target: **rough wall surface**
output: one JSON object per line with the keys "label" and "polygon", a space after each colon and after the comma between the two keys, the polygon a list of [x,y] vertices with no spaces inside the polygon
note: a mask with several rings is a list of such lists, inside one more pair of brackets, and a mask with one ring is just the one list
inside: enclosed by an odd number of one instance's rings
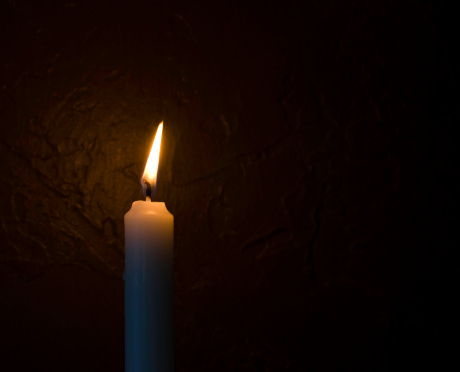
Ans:
{"label": "rough wall surface", "polygon": [[123,371],[123,217],[133,201],[142,197],[139,181],[158,122],[165,121],[157,198],[175,215],[176,371],[392,370],[396,367],[439,363],[450,353],[436,342],[448,326],[449,288],[452,272],[447,262],[454,245],[451,229],[457,218],[458,171],[453,161],[453,107],[450,93],[449,16],[427,2],[409,1],[215,2],[99,2],[78,1],[10,1],[1,3],[0,132],[0,327],[1,361],[15,370],[56,371]]}

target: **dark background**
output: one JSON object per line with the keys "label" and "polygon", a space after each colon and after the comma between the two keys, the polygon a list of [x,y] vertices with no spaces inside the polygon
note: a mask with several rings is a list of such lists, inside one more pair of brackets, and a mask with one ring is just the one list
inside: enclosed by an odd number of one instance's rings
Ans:
{"label": "dark background", "polygon": [[139,182],[158,122],[165,120],[157,200],[164,201],[175,218],[175,337],[176,371],[389,371],[447,367],[455,347],[449,340],[453,319],[455,262],[450,255],[459,242],[454,233],[458,217],[459,174],[454,158],[453,62],[450,50],[455,50],[451,9],[435,1],[143,1],[9,1],[1,2],[0,129],[0,369],[7,371],[124,371],[123,259],[124,255],[123,217],[134,201],[142,198]]}

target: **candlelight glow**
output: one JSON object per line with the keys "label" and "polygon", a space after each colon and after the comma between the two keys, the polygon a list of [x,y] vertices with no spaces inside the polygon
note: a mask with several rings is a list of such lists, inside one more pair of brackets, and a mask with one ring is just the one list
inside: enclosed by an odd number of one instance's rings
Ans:
{"label": "candlelight glow", "polygon": [[142,181],[146,181],[150,183],[152,190],[155,190],[156,186],[158,168],[159,160],[159,156],[161,141],[162,132],[163,126],[163,122],[161,122],[157,130],[148,160],[142,177]]}

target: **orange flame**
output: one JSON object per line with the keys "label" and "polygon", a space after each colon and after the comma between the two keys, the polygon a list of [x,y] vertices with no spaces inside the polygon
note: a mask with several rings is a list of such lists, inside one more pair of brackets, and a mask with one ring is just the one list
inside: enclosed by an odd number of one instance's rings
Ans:
{"label": "orange flame", "polygon": [[157,130],[148,160],[142,177],[142,181],[145,181],[150,183],[152,190],[156,190],[157,176],[161,141],[163,126],[163,122],[161,122]]}

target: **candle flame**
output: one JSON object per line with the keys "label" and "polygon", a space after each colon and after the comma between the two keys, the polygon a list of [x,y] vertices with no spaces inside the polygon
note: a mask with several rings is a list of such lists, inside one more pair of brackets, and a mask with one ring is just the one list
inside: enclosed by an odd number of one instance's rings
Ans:
{"label": "candle flame", "polygon": [[145,195],[145,188],[144,181],[149,182],[153,192],[156,188],[158,167],[159,161],[159,157],[161,141],[163,126],[163,122],[161,122],[158,127],[152,147],[150,153],[149,157],[147,161],[143,176],[142,177],[142,185]]}

